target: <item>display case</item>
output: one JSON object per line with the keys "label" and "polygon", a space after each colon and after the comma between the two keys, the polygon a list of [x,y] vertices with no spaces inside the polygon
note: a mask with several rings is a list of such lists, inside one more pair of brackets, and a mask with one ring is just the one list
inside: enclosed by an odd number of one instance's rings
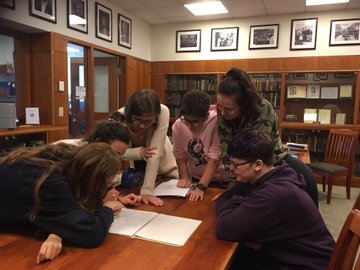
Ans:
{"label": "display case", "polygon": [[355,98],[356,90],[357,72],[304,72],[302,73],[289,73],[285,75],[284,104],[284,113],[282,121],[287,122],[297,122],[311,124],[346,125],[354,125],[354,119]]}
{"label": "display case", "polygon": [[170,75],[165,75],[165,105],[167,105],[170,111],[170,117],[175,118],[179,117],[179,111],[183,96],[188,90],[197,89],[197,90],[206,91],[210,95],[212,103],[215,103],[216,98],[217,74],[172,74]]}

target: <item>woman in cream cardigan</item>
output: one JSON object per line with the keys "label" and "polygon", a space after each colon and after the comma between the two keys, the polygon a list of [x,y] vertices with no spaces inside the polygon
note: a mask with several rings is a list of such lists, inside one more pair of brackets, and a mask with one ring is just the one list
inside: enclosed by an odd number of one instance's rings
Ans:
{"label": "woman in cream cardigan", "polygon": [[171,178],[179,178],[178,170],[171,143],[167,135],[169,123],[169,110],[165,105],[161,104],[158,96],[153,89],[143,89],[134,93],[128,100],[125,106],[118,110],[123,116],[124,120],[128,126],[130,131],[130,144],[123,157],[125,159],[130,161],[131,167],[145,171],[144,179],[140,193],[145,204],[150,203],[156,206],[163,206],[163,201],[154,195],[155,181],[158,175]]}

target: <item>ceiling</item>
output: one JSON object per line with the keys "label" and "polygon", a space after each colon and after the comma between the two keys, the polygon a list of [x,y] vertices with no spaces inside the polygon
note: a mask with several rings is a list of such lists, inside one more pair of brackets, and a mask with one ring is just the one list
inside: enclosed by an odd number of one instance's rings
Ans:
{"label": "ceiling", "polygon": [[183,6],[184,4],[198,2],[202,0],[108,0],[109,2],[135,16],[150,24],[189,22],[224,19],[242,18],[246,17],[263,16],[270,16],[284,14],[304,13],[326,11],[360,9],[360,0],[352,0],[348,3],[307,7],[305,5],[305,0],[221,0],[224,5],[228,10],[228,14],[201,16],[195,16]]}

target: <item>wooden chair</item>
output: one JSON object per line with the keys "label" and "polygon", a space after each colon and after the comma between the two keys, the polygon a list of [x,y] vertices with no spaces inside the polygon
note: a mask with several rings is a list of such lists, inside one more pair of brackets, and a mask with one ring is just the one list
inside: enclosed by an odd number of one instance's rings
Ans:
{"label": "wooden chair", "polygon": [[355,209],[351,211],[346,220],[343,226],[337,241],[328,266],[327,270],[345,270],[360,269],[360,261],[359,257],[356,259],[360,243],[360,211]]}
{"label": "wooden chair", "polygon": [[353,206],[353,209],[356,209],[360,211],[360,191],[355,202]]}
{"label": "wooden chair", "polygon": [[351,179],[353,175],[354,168],[355,154],[357,146],[359,134],[357,131],[353,131],[346,129],[330,129],[325,152],[325,157],[323,162],[317,162],[308,164],[314,173],[322,177],[323,191],[325,191],[325,184],[328,183],[327,202],[330,205],[333,181],[335,177],[344,176],[346,177],[346,188],[347,198],[350,199],[350,195]]}

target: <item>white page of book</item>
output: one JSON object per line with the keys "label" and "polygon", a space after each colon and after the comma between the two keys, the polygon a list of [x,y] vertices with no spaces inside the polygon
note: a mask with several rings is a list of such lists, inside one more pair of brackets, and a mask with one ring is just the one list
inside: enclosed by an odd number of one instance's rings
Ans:
{"label": "white page of book", "polygon": [[185,197],[187,193],[189,190],[189,188],[181,188],[177,187],[178,179],[171,179],[171,180],[164,182],[160,183],[159,185],[155,187],[154,191],[154,195],[157,196],[176,196]]}
{"label": "white page of book", "polygon": [[140,229],[156,216],[159,214],[155,212],[136,210],[125,208],[118,213],[114,216],[114,220],[109,229],[109,233],[130,236],[132,236]]}
{"label": "white page of book", "polygon": [[135,236],[144,239],[167,244],[178,246],[183,246],[202,221],[198,220],[168,215],[163,214],[159,214],[147,224],[136,233]]}

